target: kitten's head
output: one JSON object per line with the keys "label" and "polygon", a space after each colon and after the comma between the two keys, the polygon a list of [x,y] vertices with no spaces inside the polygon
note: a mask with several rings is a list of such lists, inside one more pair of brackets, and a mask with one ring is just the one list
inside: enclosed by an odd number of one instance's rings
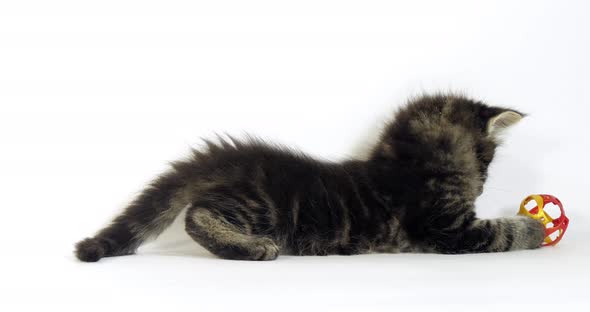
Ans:
{"label": "kitten's head", "polygon": [[511,109],[489,106],[481,102],[457,95],[436,95],[421,97],[410,101],[406,107],[399,111],[395,119],[386,129],[379,144],[372,154],[372,160],[393,161],[412,167],[417,167],[429,171],[442,173],[449,172],[456,172],[477,174],[479,179],[483,182],[487,176],[487,169],[492,160],[502,132],[522,119],[524,115]]}

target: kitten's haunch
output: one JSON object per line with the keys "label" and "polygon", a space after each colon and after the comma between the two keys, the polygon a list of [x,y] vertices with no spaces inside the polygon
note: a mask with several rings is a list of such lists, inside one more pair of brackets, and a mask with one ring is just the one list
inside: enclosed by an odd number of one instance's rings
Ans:
{"label": "kitten's haunch", "polygon": [[481,193],[497,146],[499,133],[517,122],[524,116],[517,111],[491,106],[456,95],[434,95],[413,99],[387,127],[367,160],[353,160],[337,163],[315,160],[301,153],[253,139],[242,141],[232,139],[208,144],[207,151],[194,151],[190,159],[174,163],[171,170],[158,178],[109,225],[93,237],[76,244],[76,255],[80,260],[92,262],[104,257],[132,254],[144,241],[161,233],[187,207],[186,230],[193,239],[212,253],[226,259],[259,260],[273,260],[280,254],[311,255],[347,255],[374,252],[426,252],[449,253],[491,252],[540,247],[544,237],[544,227],[540,222],[524,217],[514,217],[484,220],[475,217],[474,202]]}

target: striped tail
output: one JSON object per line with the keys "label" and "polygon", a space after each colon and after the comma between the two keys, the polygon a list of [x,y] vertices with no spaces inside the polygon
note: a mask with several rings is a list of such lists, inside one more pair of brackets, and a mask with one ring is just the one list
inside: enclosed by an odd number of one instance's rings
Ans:
{"label": "striped tail", "polygon": [[85,239],[77,243],[75,253],[78,259],[85,262],[95,262],[105,257],[133,254],[140,245],[148,239],[155,237],[170,225],[188,203],[182,195],[184,184],[177,172],[173,171],[163,175],[153,182],[118,216],[106,227],[93,237]]}

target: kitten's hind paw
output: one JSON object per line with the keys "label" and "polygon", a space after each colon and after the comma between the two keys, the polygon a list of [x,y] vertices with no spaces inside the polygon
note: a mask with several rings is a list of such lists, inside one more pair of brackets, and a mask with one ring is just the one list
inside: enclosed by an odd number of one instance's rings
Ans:
{"label": "kitten's hind paw", "polygon": [[254,248],[255,252],[254,260],[275,260],[279,255],[280,249],[275,243],[272,239],[264,238],[260,238],[256,243]]}
{"label": "kitten's hind paw", "polygon": [[86,262],[95,262],[104,257],[106,252],[105,248],[97,239],[93,238],[86,238],[76,244],[76,248],[75,253],[76,257],[81,261]]}

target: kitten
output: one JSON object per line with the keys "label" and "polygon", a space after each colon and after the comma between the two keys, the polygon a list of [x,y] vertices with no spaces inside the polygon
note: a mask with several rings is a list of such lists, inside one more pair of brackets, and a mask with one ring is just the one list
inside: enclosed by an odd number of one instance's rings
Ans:
{"label": "kitten", "polygon": [[536,248],[540,246],[544,237],[544,227],[539,221],[519,216],[487,220],[475,218],[474,202],[482,192],[489,164],[493,159],[500,131],[518,122],[524,116],[517,111],[490,106],[458,95],[434,95],[415,99],[397,113],[395,120],[388,125],[366,161],[352,160],[338,163],[315,160],[301,153],[267,144],[255,139],[240,141],[234,139],[222,140],[217,144],[209,142],[207,151],[193,151],[190,159],[173,163],[170,171],[157,178],[107,227],[76,245],[76,255],[81,261],[93,262],[105,257],[133,254],[144,241],[160,234],[186,206],[186,230],[193,239],[213,254],[226,259],[257,260],[273,260],[280,254],[303,255],[346,255],[376,252],[424,252],[448,254],[503,251]]}

